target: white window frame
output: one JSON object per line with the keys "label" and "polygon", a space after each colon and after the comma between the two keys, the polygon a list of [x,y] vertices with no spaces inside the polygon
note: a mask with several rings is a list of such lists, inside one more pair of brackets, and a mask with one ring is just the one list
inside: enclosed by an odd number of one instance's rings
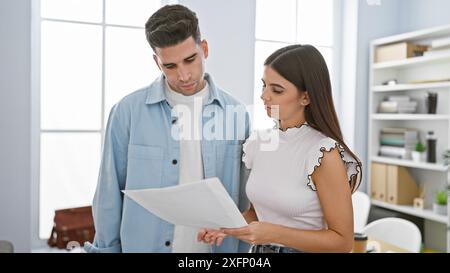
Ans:
{"label": "white window frame", "polygon": [[[105,6],[107,0],[103,0],[102,21],[98,23],[48,18],[41,17],[41,0],[33,0],[31,12],[32,21],[31,54],[31,111],[32,115],[31,120],[31,194],[31,246],[32,250],[46,248],[47,246],[47,239],[40,239],[39,232],[40,202],[39,198],[40,194],[40,157],[41,133],[100,133],[102,146],[104,138],[106,124],[105,109],[105,51],[106,43],[105,36],[107,27],[115,27],[144,30],[144,27],[115,24],[110,24],[105,22],[106,14]],[[41,119],[40,115],[41,105],[41,98],[40,82],[41,73],[40,69],[41,65],[41,25],[42,21],[71,23],[100,26],[102,27],[102,50],[101,111],[101,126],[99,130],[45,130],[41,129]],[[179,1],[174,0],[161,0],[161,5],[174,4]]]}
{"label": "white window frame", "polygon": [[[326,46],[312,43],[312,45],[325,48],[331,48],[332,52],[332,79],[333,77],[332,87],[333,99],[338,117],[341,110],[341,79],[341,49],[342,39],[340,34],[342,29],[342,0],[329,0],[334,1],[333,12],[333,42],[332,46]],[[290,42],[280,40],[262,39],[257,38],[255,32],[255,40],[254,44],[256,45],[257,42],[268,42],[289,44]],[[253,104],[257,106],[257,101],[260,97],[255,94],[259,94],[261,89],[260,86],[254,86],[254,92]],[[298,26],[298,0],[295,1],[296,9],[296,18],[295,28],[296,38],[297,40]],[[253,120],[256,118],[253,116]]]}

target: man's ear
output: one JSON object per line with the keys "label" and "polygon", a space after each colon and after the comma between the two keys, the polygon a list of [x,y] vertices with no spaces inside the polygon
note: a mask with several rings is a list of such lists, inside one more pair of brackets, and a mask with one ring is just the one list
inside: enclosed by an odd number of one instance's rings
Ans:
{"label": "man's ear", "polygon": [[205,39],[201,41],[201,45],[200,43],[203,52],[205,60],[208,56],[208,44],[206,40]]}
{"label": "man's ear", "polygon": [[153,58],[156,64],[160,71],[162,71],[162,70],[159,63],[158,58],[156,54],[153,54]]}

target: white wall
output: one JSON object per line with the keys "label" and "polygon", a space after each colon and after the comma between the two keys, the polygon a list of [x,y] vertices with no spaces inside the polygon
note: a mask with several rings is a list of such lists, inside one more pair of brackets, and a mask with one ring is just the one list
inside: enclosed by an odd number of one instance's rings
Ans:
{"label": "white wall", "polygon": [[341,40],[341,61],[339,69],[340,75],[340,93],[337,110],[344,140],[350,149],[354,149],[355,135],[354,136],[355,126],[355,104],[356,94],[357,58],[358,32],[358,0],[345,0],[341,6],[341,25],[342,23],[340,42]]}
{"label": "white wall", "polygon": [[396,0],[381,0],[381,5],[370,5],[370,3],[376,3],[376,1],[359,0],[358,7],[358,17],[357,46],[356,50],[357,58],[356,69],[355,102],[354,106],[355,112],[354,119],[353,146],[355,151],[363,162],[363,184],[361,187],[362,190],[366,190],[367,173],[366,169],[370,167],[365,164],[367,161],[367,150],[368,128],[367,123],[368,119],[368,115],[367,111],[368,107],[369,69],[369,47],[370,41],[374,39],[399,33],[399,14],[401,2]]}
{"label": "white wall", "polygon": [[26,252],[30,250],[30,185],[30,139],[31,117],[30,66],[31,62],[30,47],[31,15],[30,11],[31,1],[25,0],[1,0],[0,5],[0,113],[0,240],[11,240],[18,252]]}
{"label": "white wall", "polygon": [[256,0],[229,0],[225,1],[221,0],[210,0],[206,1],[196,0],[180,0],[179,3],[184,5],[196,12],[199,19],[202,37],[208,41],[209,45],[209,57],[206,63],[208,72],[212,75],[216,83],[242,102],[248,105],[253,103],[253,91],[254,77],[253,68],[254,62],[255,24]]}
{"label": "white wall", "polygon": [[400,32],[406,32],[413,31],[419,29],[428,28],[441,25],[445,25],[450,24],[450,1],[446,0],[401,0],[400,11]]}
{"label": "white wall", "polygon": [[371,40],[381,37],[398,33],[399,15],[399,1],[395,0],[381,0],[381,5],[370,5],[378,1],[356,0],[345,0],[342,4],[342,26],[341,53],[342,57],[341,70],[341,94],[340,98],[341,110],[339,114],[341,126],[345,140],[349,146],[359,157],[363,164],[363,183],[360,187],[360,190],[366,191],[367,171],[367,134],[368,128],[367,123],[368,115],[367,111],[368,107],[369,44]]}

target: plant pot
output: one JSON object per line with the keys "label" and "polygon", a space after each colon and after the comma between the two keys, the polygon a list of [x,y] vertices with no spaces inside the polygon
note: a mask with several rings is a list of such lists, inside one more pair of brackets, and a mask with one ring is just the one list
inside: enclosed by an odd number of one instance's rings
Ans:
{"label": "plant pot", "polygon": [[441,215],[447,215],[447,205],[442,205],[435,203],[433,203],[433,212]]}
{"label": "plant pot", "polygon": [[415,162],[425,162],[426,160],[426,154],[425,152],[421,152],[413,151],[411,152],[412,160]]}

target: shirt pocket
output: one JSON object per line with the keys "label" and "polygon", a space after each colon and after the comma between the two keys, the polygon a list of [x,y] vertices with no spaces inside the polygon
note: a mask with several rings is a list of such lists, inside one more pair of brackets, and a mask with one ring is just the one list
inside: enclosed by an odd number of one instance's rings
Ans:
{"label": "shirt pocket", "polygon": [[164,149],[158,146],[154,146],[134,145],[130,144],[128,148],[127,182],[126,189],[135,189],[159,187],[161,183],[163,168]]}

